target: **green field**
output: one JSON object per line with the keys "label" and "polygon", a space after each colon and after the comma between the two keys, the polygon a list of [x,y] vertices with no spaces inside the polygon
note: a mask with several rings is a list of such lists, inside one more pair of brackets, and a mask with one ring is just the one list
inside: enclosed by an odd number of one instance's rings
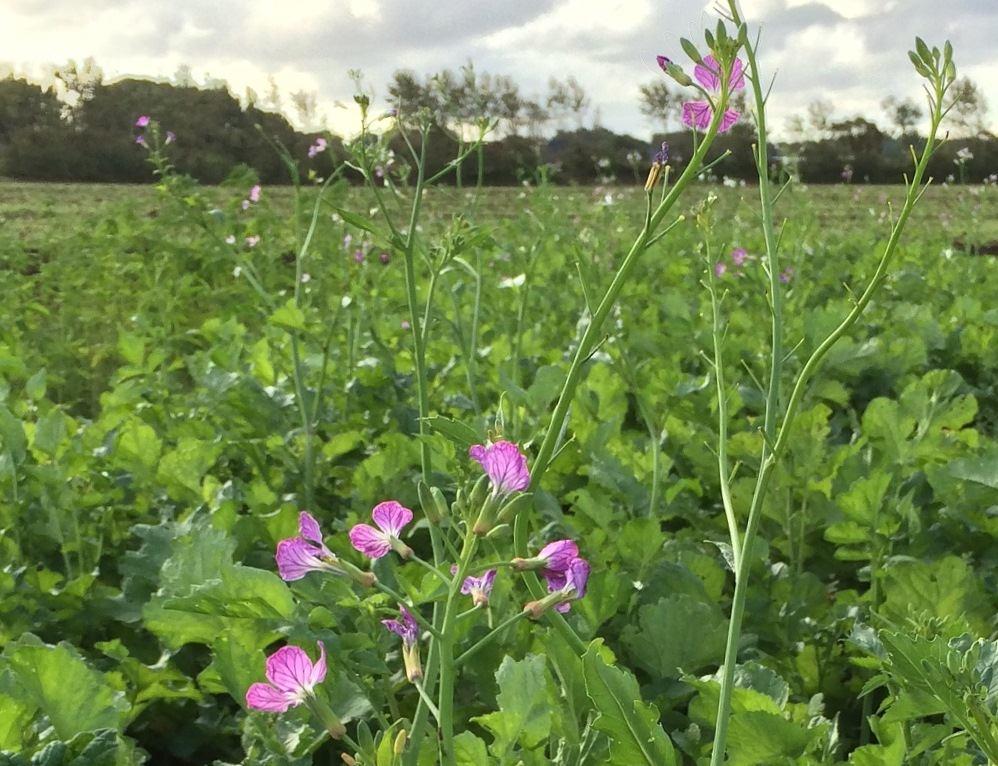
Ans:
{"label": "green field", "polygon": [[[398,640],[377,623],[397,613],[393,599],[332,576],[284,583],[275,573],[274,546],[296,533],[300,509],[318,517],[334,554],[363,568],[344,533],[388,497],[417,511],[405,540],[423,559],[436,558],[417,484],[422,474],[450,502],[467,496],[481,471],[468,457],[468,444],[502,434],[535,460],[580,335],[643,223],[645,195],[640,188],[537,187],[426,191],[414,259],[416,297],[425,326],[428,413],[422,433],[403,254],[391,242],[370,190],[332,185],[318,204],[315,189],[264,188],[260,202],[242,209],[250,184],[207,188],[178,178],[160,187],[0,183],[0,695],[0,764],[166,763],[333,764],[350,748],[327,739],[303,706],[281,717],[245,710],[246,687],[263,679],[263,658],[281,643],[327,647],[331,666],[322,693],[363,750],[379,744],[378,766],[393,764],[390,742],[421,698],[401,673]],[[730,764],[986,764],[979,737],[997,736],[998,646],[993,640],[998,599],[998,258],[977,251],[998,239],[998,187],[932,187],[914,212],[886,281],[805,390],[783,461],[775,468],[754,549],[729,737]],[[718,292],[730,487],[735,509],[747,508],[759,468],[771,321],[756,189],[694,183],[671,214],[686,218],[642,255],[583,370],[557,451],[532,497],[529,548],[570,536],[593,565],[588,590],[561,622],[518,620],[459,669],[453,713],[466,764],[616,764],[607,712],[592,679],[611,678],[632,707],[620,719],[672,741],[677,764],[708,762],[733,584],[716,454],[719,427],[710,285]],[[806,357],[850,309],[877,265],[904,187],[789,187],[776,205],[784,280],[785,398]],[[465,650],[529,599],[518,574],[500,566],[490,607],[457,618]],[[433,574],[388,558],[373,569],[428,617],[441,596]],[[503,528],[481,542],[483,561],[509,560],[511,534]],[[404,227],[411,197],[386,201]],[[583,661],[560,639],[566,629],[582,640]],[[739,267],[729,253],[740,246],[749,256]],[[315,203],[315,230],[303,249]]]}

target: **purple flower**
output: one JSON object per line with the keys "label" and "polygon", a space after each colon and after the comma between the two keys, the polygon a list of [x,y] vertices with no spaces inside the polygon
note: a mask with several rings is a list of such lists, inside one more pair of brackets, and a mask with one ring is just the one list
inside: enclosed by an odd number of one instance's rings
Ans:
{"label": "purple flower", "polygon": [[411,647],[417,643],[419,636],[419,626],[411,612],[402,604],[399,605],[400,615],[400,619],[390,619],[382,620],[382,624],[389,630],[402,638],[404,646]]}
{"label": "purple flower", "polygon": [[390,260],[390,255],[386,252],[380,252],[379,259],[382,264],[385,265],[389,264]]}
{"label": "purple flower", "polygon": [[[710,102],[703,100],[684,102],[682,109],[682,122],[689,127],[704,130],[708,128],[713,118],[713,109]],[[721,65],[711,54],[703,58],[703,63],[695,65],[694,76],[707,91],[716,92],[721,88]],[[732,64],[729,86],[732,91],[744,88],[744,72],[741,60],[736,58]],[[729,109],[724,112],[718,129],[720,133],[730,130],[740,117],[737,111]]]}
{"label": "purple flower", "polygon": [[656,164],[663,165],[667,163],[669,158],[669,146],[667,142],[662,142],[661,147],[655,154],[653,160]]}
{"label": "purple flower", "polygon": [[254,683],[248,689],[245,696],[246,705],[252,709],[276,713],[282,713],[305,702],[308,697],[314,696],[314,688],[325,679],[327,672],[326,652],[322,643],[317,641],[320,652],[319,659],[313,664],[305,651],[297,646],[284,646],[268,658],[266,664],[266,677],[270,683]]}
{"label": "purple flower", "polygon": [[135,139],[135,143],[142,146],[146,146],[147,144],[145,137],[142,135],[138,135]]}
{"label": "purple flower", "polygon": [[656,60],[659,67],[664,71],[666,71],[668,67],[672,62],[672,60],[666,56],[662,55],[657,55]]}
{"label": "purple flower", "polygon": [[403,605],[399,604],[400,619],[382,620],[382,624],[390,631],[401,637],[403,645],[402,650],[404,664],[408,680],[414,683],[423,677],[418,645],[419,633],[419,626],[411,612]]}
{"label": "purple flower", "polygon": [[[488,569],[479,576],[467,576],[462,584],[461,591],[462,595],[471,595],[474,606],[479,607],[487,606],[489,602],[489,597],[493,588],[496,573],[496,569]],[[457,565],[451,567],[451,574],[457,574]]]}
{"label": "purple flower", "polygon": [[343,569],[338,566],[338,559],[324,544],[320,528],[316,519],[307,512],[299,513],[299,536],[282,540],[277,545],[275,557],[281,579],[291,582],[301,579],[313,571],[325,571],[343,575]]}
{"label": "purple flower", "polygon": [[357,524],[350,530],[349,535],[352,546],[364,555],[374,560],[382,558],[394,549],[405,559],[412,555],[411,549],[400,541],[399,537],[404,527],[413,520],[413,512],[396,501],[386,501],[377,505],[372,511],[372,518],[377,528],[364,524]]}
{"label": "purple flower", "polygon": [[744,265],[748,258],[747,252],[744,248],[736,247],[731,252],[731,259],[734,265],[740,267]]}
{"label": "purple flower", "polygon": [[469,456],[480,464],[490,480],[495,495],[527,490],[530,484],[530,476],[526,459],[517,445],[508,441],[502,440],[488,445],[474,445],[469,450]]}
{"label": "purple flower", "polygon": [[570,539],[562,539],[550,543],[543,547],[535,558],[543,563],[543,573],[546,578],[550,574],[563,574],[569,567],[572,561],[578,558],[579,550],[576,542]]}
{"label": "purple flower", "polygon": [[144,128],[148,126],[150,122],[150,117],[147,115],[140,115],[137,119],[134,125],[139,128]]}
{"label": "purple flower", "polygon": [[328,144],[325,138],[318,136],[308,150],[308,156],[310,159],[325,151]]}
{"label": "purple flower", "polygon": [[794,270],[792,267],[788,267],[779,275],[780,282],[784,284],[788,284],[791,280],[794,274]]}
{"label": "purple flower", "polygon": [[565,581],[559,591],[568,598],[554,607],[557,611],[564,613],[570,611],[570,602],[585,597],[590,570],[589,562],[582,558],[577,558],[571,562],[565,574]]}
{"label": "purple flower", "polygon": [[176,141],[176,135],[173,131],[169,130],[166,133],[165,141],[165,145],[168,145]]}
{"label": "purple flower", "polygon": [[259,184],[255,184],[250,190],[248,196],[249,201],[253,203],[259,202],[262,192],[262,188]]}
{"label": "purple flower", "polygon": [[353,254],[353,258],[356,263],[360,264],[364,263],[365,259],[365,254],[363,249],[357,249]]}
{"label": "purple flower", "polygon": [[716,277],[720,278],[727,272],[727,266],[723,262],[719,261],[714,265],[714,273]]}

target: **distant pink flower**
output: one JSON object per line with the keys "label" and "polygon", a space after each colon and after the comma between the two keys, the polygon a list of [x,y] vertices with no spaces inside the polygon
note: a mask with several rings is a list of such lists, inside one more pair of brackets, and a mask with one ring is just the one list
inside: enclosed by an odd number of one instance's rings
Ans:
{"label": "distant pink flower", "polygon": [[246,246],[250,248],[256,247],[259,243],[261,239],[259,235],[255,235],[246,237],[245,242]]}
{"label": "distant pink flower", "polygon": [[[461,593],[464,595],[471,595],[474,606],[479,607],[487,606],[489,602],[489,597],[493,588],[496,573],[496,569],[490,569],[478,576],[467,576],[461,586]],[[451,567],[451,574],[457,574],[457,565]]]}
{"label": "distant pink flower", "polygon": [[318,136],[308,150],[308,158],[313,158],[327,149],[328,144],[326,139]]}
{"label": "distant pink flower", "polygon": [[379,254],[379,259],[382,264],[387,265],[390,261],[390,256],[388,252],[383,252]]}
{"label": "distant pink flower", "polygon": [[715,264],[714,269],[714,273],[717,278],[722,277],[726,273],[727,269],[726,265],[720,261]]}
{"label": "distant pink flower", "polygon": [[748,257],[747,251],[743,248],[737,247],[731,251],[731,259],[734,265],[740,267],[747,261]]}
{"label": "distant pink flower", "polygon": [[372,511],[372,518],[377,528],[364,524],[357,524],[348,532],[352,546],[364,555],[374,560],[382,558],[394,549],[405,559],[412,555],[411,549],[400,540],[401,531],[413,520],[413,512],[396,501],[386,501],[377,505]]}
{"label": "distant pink flower", "polygon": [[252,186],[249,192],[248,197],[249,201],[253,203],[258,203],[261,197],[262,188],[259,184],[255,184],[257,185]]}
{"label": "distant pink flower", "polygon": [[791,267],[787,267],[780,275],[779,280],[780,278],[781,283],[786,284],[790,282],[794,274],[794,269]]}
{"label": "distant pink flower", "polygon": [[313,664],[305,651],[295,646],[284,646],[268,658],[266,664],[266,677],[270,683],[254,683],[247,690],[245,700],[248,707],[255,710],[277,713],[282,713],[305,702],[307,698],[314,696],[314,688],[325,679],[327,672],[326,650],[321,642],[317,642],[320,652],[319,659]]}
{"label": "distant pink flower", "polygon": [[403,319],[400,324],[401,329],[405,331],[407,331],[411,329],[411,325],[409,321]]}
{"label": "distant pink flower", "polygon": [[[682,121],[686,126],[706,131],[713,118],[713,109],[710,103],[704,100],[684,102],[682,109]],[[703,64],[697,64],[694,69],[694,76],[705,89],[717,93],[721,86],[721,65],[711,54],[703,58]],[[732,64],[729,87],[732,91],[744,88],[744,74],[742,61],[736,58]],[[728,109],[723,114],[718,129],[720,133],[728,132],[738,120],[740,116],[736,110]]]}
{"label": "distant pink flower", "polygon": [[474,445],[469,450],[469,456],[479,463],[489,478],[493,488],[493,492],[497,495],[526,490],[530,484],[530,477],[526,458],[517,445],[508,441],[502,440],[488,445]]}
{"label": "distant pink flower", "polygon": [[364,263],[366,257],[364,251],[361,249],[356,249],[353,254],[353,258],[356,263],[360,264]]}
{"label": "distant pink flower", "polygon": [[138,135],[135,139],[135,143],[142,146],[147,146],[146,138],[142,135]]}
{"label": "distant pink flower", "polygon": [[135,123],[135,127],[143,128],[148,126],[150,122],[150,117],[147,115],[140,115],[137,119]]}

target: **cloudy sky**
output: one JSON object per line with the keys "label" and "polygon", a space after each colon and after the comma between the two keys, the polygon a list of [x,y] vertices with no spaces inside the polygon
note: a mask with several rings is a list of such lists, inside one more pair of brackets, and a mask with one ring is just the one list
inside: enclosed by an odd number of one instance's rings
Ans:
{"label": "cloudy sky", "polygon": [[[714,24],[713,3],[705,0],[243,0],[2,0],[0,7],[0,59],[6,70],[41,78],[48,64],[93,56],[109,78],[131,75],[170,77],[182,63],[191,66],[196,79],[223,78],[238,96],[248,87],[265,93],[270,75],[286,93],[301,89],[317,92],[321,109],[333,129],[348,130],[355,119],[350,109],[336,104],[351,100],[352,86],[347,70],[358,68],[381,95],[391,72],[402,67],[425,73],[458,67],[470,59],[479,70],[513,76],[526,94],[543,94],[548,77],[574,75],[588,90],[603,126],[645,137],[653,127],[639,112],[638,86],[660,76],[653,61],[658,52],[679,59],[678,38],[697,37],[704,24]],[[772,105],[776,128],[818,97],[835,104],[837,116],[877,116],[883,95],[919,96],[919,85],[905,54],[917,33],[931,43],[952,39],[960,71],[980,84],[990,104],[989,125],[998,126],[998,0],[740,0],[744,15],[763,26],[762,67],[777,76]]]}

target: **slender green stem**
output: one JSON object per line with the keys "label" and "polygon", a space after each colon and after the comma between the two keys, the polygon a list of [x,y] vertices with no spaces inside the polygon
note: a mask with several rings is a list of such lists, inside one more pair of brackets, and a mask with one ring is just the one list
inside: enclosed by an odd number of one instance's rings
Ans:
{"label": "slender green stem", "polygon": [[[908,219],[923,191],[922,182],[928,162],[936,145],[936,138],[943,111],[942,104],[945,88],[937,85],[934,97],[934,106],[929,136],[910,180],[904,205],[894,225],[877,267],[866,288],[849,313],[812,353],[803,366],[792,389],[778,434],[770,451],[764,452],[750,506],[743,541],[743,555],[737,571],[723,666],[711,766],[721,766],[724,761],[734,679],[751,564],[751,550],[762,515],[762,508],[774,469],[786,449],[795,418],[808,384],[828,352],[859,318],[883,281]],[[757,106],[762,111],[764,107],[755,52],[748,40],[742,37],[753,82],[757,90]],[[729,0],[734,23],[741,24],[737,11],[735,0]],[[772,389],[774,383],[771,377],[770,391],[766,401],[775,401]],[[776,327],[778,334],[782,335],[782,327]]]}
{"label": "slender green stem", "polygon": [[413,682],[422,701],[427,707],[439,725],[440,717],[440,713],[437,707],[427,693],[422,683],[418,680]]}
{"label": "slender green stem", "polygon": [[440,639],[436,642],[439,647],[440,659],[440,678],[438,696],[439,722],[443,753],[443,763],[447,766],[455,766],[456,762],[453,740],[454,736],[453,725],[454,687],[457,668],[454,656],[454,628],[457,616],[460,587],[468,570],[478,542],[478,537],[469,529],[466,534],[456,574],[452,582],[445,607]]}
{"label": "slender green stem", "polygon": [[719,301],[716,290],[716,277],[710,262],[709,242],[707,248],[707,284],[711,302],[712,314],[712,332],[714,352],[714,368],[717,393],[718,421],[718,441],[717,458],[721,497],[728,528],[732,552],[732,567],[736,573],[739,569],[742,554],[740,534],[732,500],[730,486],[730,470],[727,453],[728,429],[727,394],[724,372],[723,351],[723,327],[721,318]]}
{"label": "slender green stem", "polygon": [[460,667],[478,652],[498,637],[510,626],[527,616],[527,612],[520,611],[511,616],[498,625],[481,639],[455,659],[455,666]]}
{"label": "slender green stem", "polygon": [[441,572],[437,567],[415,555],[412,555],[408,560],[412,561],[418,564],[435,576],[448,587],[451,585],[451,579]]}
{"label": "slender green stem", "polygon": [[[728,103],[726,84],[709,126],[686,168],[652,213],[650,206],[651,198],[649,191],[649,207],[644,224],[597,307],[583,334],[568,372],[531,473],[531,485],[535,488],[539,486],[555,454],[556,447],[567,424],[568,413],[585,365],[599,341],[603,326],[643,252],[647,250],[657,228],[690,183],[695,179],[720,126],[720,120]],[[561,636],[580,654],[585,651],[586,645],[558,612],[547,612],[546,618],[551,620]],[[520,513],[514,522],[514,547],[517,556],[527,557],[528,523],[527,514]],[[533,598],[543,598],[544,590],[535,573],[523,572],[523,579]]]}

